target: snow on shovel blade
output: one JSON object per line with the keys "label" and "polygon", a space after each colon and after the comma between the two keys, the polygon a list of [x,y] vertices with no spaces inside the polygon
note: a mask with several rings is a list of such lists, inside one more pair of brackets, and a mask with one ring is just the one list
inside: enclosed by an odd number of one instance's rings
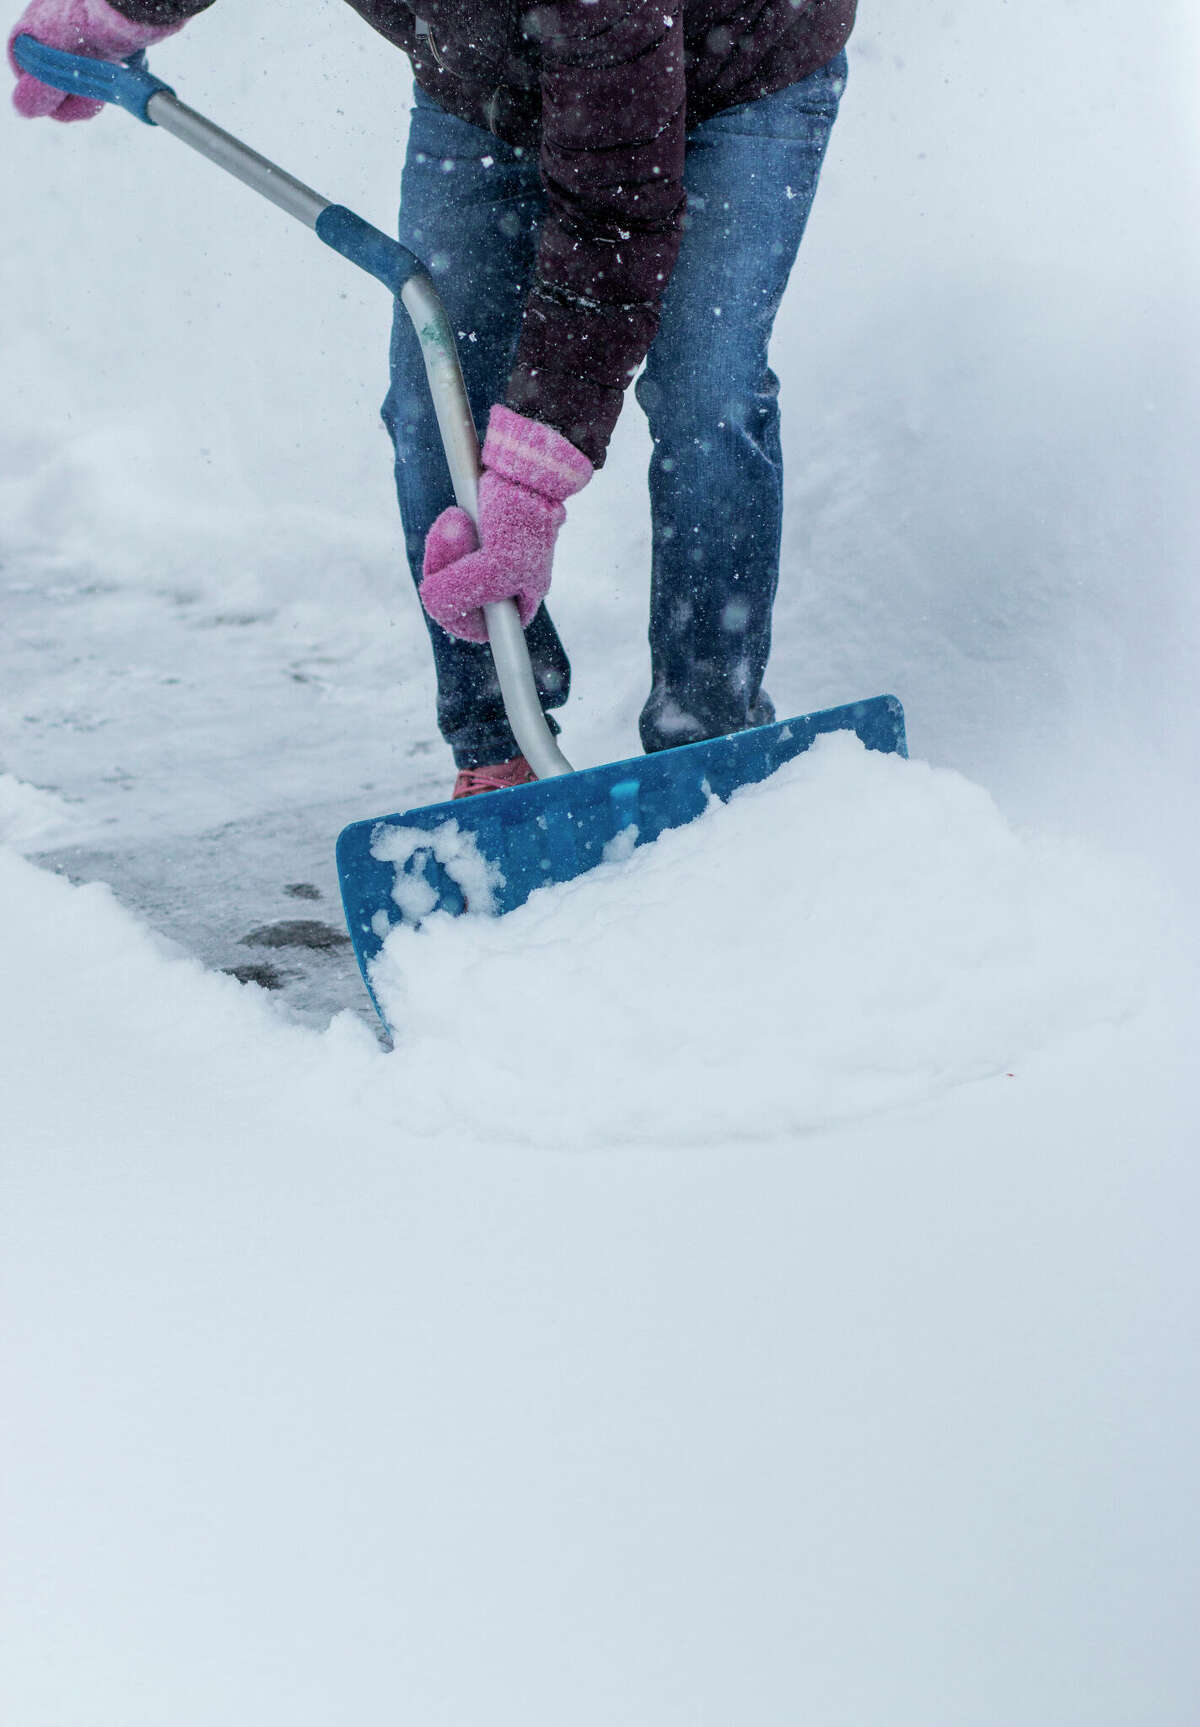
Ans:
{"label": "snow on shovel blade", "polygon": [[713,795],[725,801],[740,786],[763,780],[826,733],[852,729],[868,749],[907,755],[904,719],[900,701],[887,695],[727,736],[457,801],[449,801],[347,826],[338,838],[337,861],[347,925],[367,988],[378,1010],[369,970],[391,928],[400,923],[416,927],[433,912],[501,915],[521,906],[538,887],[569,881],[700,815]]}

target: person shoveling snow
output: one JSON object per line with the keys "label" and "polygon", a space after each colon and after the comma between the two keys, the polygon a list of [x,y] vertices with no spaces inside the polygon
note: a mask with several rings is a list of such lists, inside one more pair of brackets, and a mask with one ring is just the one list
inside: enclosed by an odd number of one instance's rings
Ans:
{"label": "person shoveling snow", "polygon": [[[805,228],[845,81],[854,3],[779,5],[776,31],[732,2],[720,28],[699,4],[652,10],[610,0],[587,11],[505,16],[506,82],[479,84],[472,58],[498,25],[492,8],[458,7],[439,20],[448,62],[427,19],[404,13],[379,28],[414,58],[418,100],[403,178],[400,244],[307,188],[182,104],[144,65],[144,51],[205,7],[197,0],[123,0],[32,0],[9,39],[19,113],[87,120],[108,100],[173,132],[316,230],[319,238],[386,283],[397,297],[385,420],[393,436],[401,514],[437,665],[439,724],[460,768],[450,801],[507,791],[506,815],[468,817],[471,837],[512,892],[493,909],[509,910],[545,881],[568,880],[637,841],[692,820],[708,797],[762,777],[822,732],[846,726],[873,747],[905,753],[900,704],[890,697],[778,725],[763,686],[780,558],[782,487],[777,388],[767,357],[771,329]],[[547,712],[566,699],[570,667],[543,605],[565,504],[601,466],[627,385],[644,360],[638,394],[652,430],[651,692],[639,720],[644,751],[668,759],[665,772],[628,764],[573,777],[566,793],[533,782],[573,775]],[[347,923],[365,981],[396,906],[409,914],[421,895],[397,896],[376,868],[394,853],[373,822],[352,825],[338,844]],[[426,877],[435,905],[458,913],[468,902],[434,858]],[[396,826],[453,831],[441,805],[387,820]],[[456,357],[455,328],[470,335],[466,373]],[[488,432],[479,456],[474,422],[486,412]]]}

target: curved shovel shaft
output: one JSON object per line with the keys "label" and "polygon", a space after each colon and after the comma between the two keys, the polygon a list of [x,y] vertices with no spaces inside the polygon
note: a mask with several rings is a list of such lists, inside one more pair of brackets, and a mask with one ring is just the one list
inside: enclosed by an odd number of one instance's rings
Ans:
{"label": "curved shovel shaft", "polygon": [[[431,279],[423,270],[408,279],[399,294],[419,340],[443,446],[457,503],[477,524],[478,516],[479,445],[450,323]],[[573,771],[547,723],[536,688],[526,640],[514,600],[484,605],[485,622],[507,716],[519,748],[539,780]]]}
{"label": "curved shovel shaft", "polygon": [[[431,278],[413,253],[345,208],[329,201],[178,100],[171,88],[148,72],[144,54],[118,65],[50,48],[27,35],[18,38],[12,50],[20,68],[53,87],[123,106],[139,119],[165,129],[316,232],[321,241],[381,281],[401,299],[419,339],[456,502],[477,522],[479,447],[451,326]],[[483,608],[507,717],[519,747],[539,780],[572,772],[542,711],[516,603],[508,600]]]}

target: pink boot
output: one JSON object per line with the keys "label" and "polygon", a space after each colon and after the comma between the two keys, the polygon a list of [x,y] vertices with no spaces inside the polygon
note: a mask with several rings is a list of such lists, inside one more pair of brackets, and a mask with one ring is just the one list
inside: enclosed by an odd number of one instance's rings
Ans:
{"label": "pink boot", "polygon": [[518,754],[505,762],[459,770],[452,795],[454,799],[464,798],[499,789],[504,789],[535,782],[536,777],[523,755]]}

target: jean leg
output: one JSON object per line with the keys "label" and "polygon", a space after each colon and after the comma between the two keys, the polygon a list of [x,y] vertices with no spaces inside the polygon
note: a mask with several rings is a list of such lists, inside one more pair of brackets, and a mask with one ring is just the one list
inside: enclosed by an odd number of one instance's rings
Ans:
{"label": "jean leg", "polygon": [[640,720],[643,747],[650,751],[771,722],[775,711],[763,687],[779,568],[783,489],[777,378],[767,362],[771,330],[804,232],[847,73],[844,54],[809,78],[772,96],[725,111],[688,133],[685,173],[688,207],[681,254],[665,295],[661,324],[635,391],[651,429],[652,581],[650,623],[652,690]]}
{"label": "jean leg", "polygon": [[[470,404],[481,431],[491,405],[502,399],[517,341],[531,273],[542,198],[536,158],[443,111],[418,90],[401,184],[400,239],[427,263],[455,330]],[[396,485],[412,579],[419,584],[425,538],[436,516],[454,500],[418,342],[407,313],[397,300],[391,342],[391,383],[382,413],[394,444]],[[459,640],[425,617],[437,672],[437,722],[460,768],[511,758],[518,748],[507,721],[490,649]],[[544,708],[562,705],[569,691],[569,664],[549,615],[542,606],[525,634]]]}

